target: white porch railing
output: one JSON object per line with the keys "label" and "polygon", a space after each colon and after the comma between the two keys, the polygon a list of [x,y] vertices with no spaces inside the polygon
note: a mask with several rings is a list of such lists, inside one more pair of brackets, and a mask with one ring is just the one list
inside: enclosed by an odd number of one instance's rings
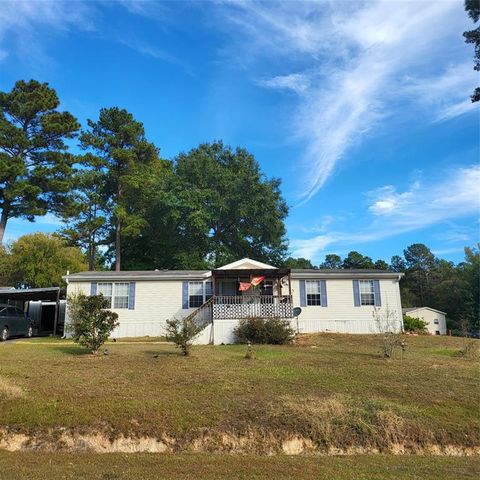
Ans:
{"label": "white porch railing", "polygon": [[232,319],[255,318],[293,318],[293,310],[292,297],[289,295],[259,295],[257,296],[249,295],[243,296],[215,296],[213,304],[213,320]]}

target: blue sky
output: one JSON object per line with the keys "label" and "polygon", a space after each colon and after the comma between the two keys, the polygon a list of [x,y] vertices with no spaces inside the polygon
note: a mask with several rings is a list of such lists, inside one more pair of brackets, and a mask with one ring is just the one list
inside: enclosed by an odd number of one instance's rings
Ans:
{"label": "blue sky", "polygon": [[[87,118],[97,118],[99,108],[117,105],[129,109],[145,126],[148,138],[159,146],[164,157],[170,158],[203,142],[221,139],[227,144],[244,146],[255,155],[266,175],[282,178],[282,191],[291,208],[287,223],[291,253],[321,262],[326,253],[346,254],[350,249],[388,260],[413,242],[427,243],[438,256],[456,261],[462,260],[464,245],[474,245],[479,239],[479,107],[468,98],[479,79],[473,68],[473,47],[463,42],[462,32],[473,27],[460,1],[404,1],[256,2],[252,1],[154,2],[124,1],[96,2],[0,1],[0,91],[9,91],[17,79],[36,79],[49,82],[57,91],[62,101],[61,107],[74,113],[84,125]],[[5,236],[10,240],[30,231],[53,231],[60,225],[50,214],[32,223],[11,219]]]}

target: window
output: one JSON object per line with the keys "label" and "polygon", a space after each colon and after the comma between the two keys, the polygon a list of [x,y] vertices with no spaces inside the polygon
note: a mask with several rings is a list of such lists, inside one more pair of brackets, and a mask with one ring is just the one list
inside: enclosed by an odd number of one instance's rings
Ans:
{"label": "window", "polygon": [[272,296],[273,294],[273,281],[265,281],[260,284],[260,289],[261,295],[265,295]]}
{"label": "window", "polygon": [[212,297],[212,282],[205,282],[205,301],[206,301]]}
{"label": "window", "polygon": [[212,287],[212,282],[210,281],[208,282],[189,282],[188,284],[189,304],[189,308],[199,308],[202,304],[213,296]]}
{"label": "window", "polygon": [[114,283],[114,309],[124,309],[128,308],[129,290],[129,283]]}
{"label": "window", "polygon": [[439,320],[438,319],[434,319],[434,324],[439,324]]}
{"label": "window", "polygon": [[436,330],[435,333],[435,335],[440,335],[440,331],[438,330]]}
{"label": "window", "polygon": [[240,294],[237,291],[237,282],[228,280],[226,281],[222,281],[217,284],[218,289],[218,293],[223,296],[235,296]]}
{"label": "window", "polygon": [[200,307],[203,303],[204,296],[203,287],[203,282],[189,282],[189,308],[196,308]]}
{"label": "window", "polygon": [[113,284],[111,283],[98,283],[97,288],[97,294],[101,294],[105,297],[104,298],[108,300],[108,304],[107,308],[111,308],[112,304],[112,300]]}
{"label": "window", "polygon": [[320,280],[308,280],[304,283],[306,283],[306,297],[307,305],[312,306],[321,306],[321,299]]}
{"label": "window", "polygon": [[128,281],[123,283],[97,283],[97,294],[102,294],[108,302],[107,308],[112,308],[112,304],[114,309],[127,309],[129,304],[129,285]]}
{"label": "window", "polygon": [[363,307],[363,305],[375,305],[374,282],[373,280],[360,280],[359,283],[360,303]]}

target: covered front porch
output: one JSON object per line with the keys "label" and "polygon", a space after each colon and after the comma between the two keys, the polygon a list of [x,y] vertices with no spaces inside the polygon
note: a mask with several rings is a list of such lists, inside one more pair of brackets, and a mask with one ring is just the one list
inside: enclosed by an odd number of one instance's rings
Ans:
{"label": "covered front porch", "polygon": [[[228,269],[223,268],[212,271],[212,320],[219,320],[253,318],[293,318],[293,310],[290,269],[282,268],[254,268]],[[258,281],[258,285],[254,285]]]}

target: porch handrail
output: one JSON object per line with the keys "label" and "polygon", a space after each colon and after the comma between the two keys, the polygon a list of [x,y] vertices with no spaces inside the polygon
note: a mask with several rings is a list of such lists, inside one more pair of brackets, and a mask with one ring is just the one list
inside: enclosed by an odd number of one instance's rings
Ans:
{"label": "porch handrail", "polygon": [[192,320],[196,323],[203,328],[212,323],[213,319],[213,309],[214,297],[212,297],[209,299],[200,306],[186,317],[186,320]]}
{"label": "porch handrail", "polygon": [[285,303],[292,302],[292,295],[216,295],[213,297],[215,300],[215,304],[248,304],[257,303],[261,304],[272,303]]}
{"label": "porch handrail", "polygon": [[293,307],[291,295],[237,295],[233,296],[221,295],[214,296],[213,313],[213,319],[231,319],[252,318],[256,317],[263,318],[293,318]]}

